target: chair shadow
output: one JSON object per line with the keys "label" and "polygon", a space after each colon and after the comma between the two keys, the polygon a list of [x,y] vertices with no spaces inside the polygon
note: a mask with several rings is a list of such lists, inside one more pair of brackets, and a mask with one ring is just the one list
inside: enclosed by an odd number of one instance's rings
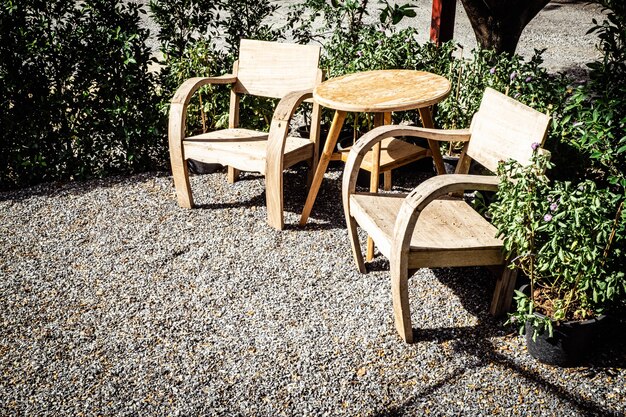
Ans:
{"label": "chair shadow", "polygon": [[[456,328],[453,347],[459,353],[471,355],[475,362],[468,366],[460,367],[408,398],[401,404],[381,411],[372,415],[380,417],[411,415],[417,415],[421,400],[434,394],[448,383],[456,380],[471,369],[493,365],[504,368],[508,368],[529,382],[537,384],[554,396],[573,405],[584,415],[611,416],[624,416],[619,412],[609,412],[603,404],[592,399],[584,398],[567,390],[543,376],[538,372],[526,366],[518,364],[506,356],[493,350],[490,342],[485,338],[475,336],[480,330],[481,325],[473,327]],[[449,329],[434,329],[427,334],[427,339],[442,340],[451,340],[446,338],[449,333]],[[587,377],[592,378],[595,376],[583,374]],[[610,372],[607,368],[603,372]]]}
{"label": "chair shadow", "polygon": [[[381,411],[373,415],[382,417],[387,416],[414,415],[420,407],[421,400],[434,394],[448,383],[455,380],[472,369],[492,365],[507,368],[529,381],[537,384],[562,400],[574,405],[584,415],[623,416],[620,412],[608,412],[605,405],[570,392],[552,381],[537,371],[516,362],[511,358],[495,350],[489,338],[505,336],[517,331],[512,325],[502,326],[503,319],[494,318],[489,315],[488,309],[496,279],[487,268],[441,268],[433,270],[436,278],[450,288],[457,296],[465,309],[478,317],[479,322],[476,326],[432,328],[428,329],[413,328],[415,343],[430,341],[440,342],[452,341],[451,346],[457,352],[472,358],[471,365],[460,367],[412,396],[401,404]],[[617,376],[617,370],[626,367],[626,314],[609,322],[608,327],[602,330],[586,363],[579,367],[571,369],[582,377],[592,379],[598,376]],[[463,278],[470,273],[473,279]]]}
{"label": "chair shadow", "polygon": [[[345,223],[341,201],[340,180],[325,177],[322,183],[311,216],[316,220],[315,224],[310,222],[303,226],[296,224],[285,223],[285,230],[323,230],[341,228],[345,228]],[[308,192],[307,181],[308,169],[305,164],[299,164],[283,172],[283,197],[284,211],[294,213],[299,217],[303,209]],[[244,201],[238,201],[225,203],[217,201],[209,203],[196,204],[194,208],[206,210],[219,209],[245,208],[256,207],[266,209],[266,197],[265,186],[261,193]],[[237,182],[254,181],[264,177],[260,174],[248,172],[240,176]],[[225,176],[225,168],[205,175],[216,175]]]}

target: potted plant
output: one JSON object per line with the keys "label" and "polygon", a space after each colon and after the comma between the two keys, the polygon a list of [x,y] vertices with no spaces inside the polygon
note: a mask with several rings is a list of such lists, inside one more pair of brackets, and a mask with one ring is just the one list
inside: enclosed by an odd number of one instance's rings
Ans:
{"label": "potted plant", "polygon": [[525,332],[529,352],[539,360],[553,365],[570,366],[579,363],[589,353],[591,340],[598,322],[611,309],[624,301],[626,292],[621,248],[623,244],[622,234],[615,231],[623,229],[622,218],[623,202],[607,189],[597,187],[593,181],[587,180],[576,184],[564,181],[550,181],[544,173],[551,165],[546,155],[539,152],[538,144],[534,144],[532,163],[524,167],[512,162],[502,163],[498,172],[501,179],[496,199],[490,206],[490,215],[504,241],[505,254],[511,261],[509,267],[518,269],[528,277],[530,284],[525,291],[516,291],[517,308],[510,316],[510,321],[520,324],[520,333]]}

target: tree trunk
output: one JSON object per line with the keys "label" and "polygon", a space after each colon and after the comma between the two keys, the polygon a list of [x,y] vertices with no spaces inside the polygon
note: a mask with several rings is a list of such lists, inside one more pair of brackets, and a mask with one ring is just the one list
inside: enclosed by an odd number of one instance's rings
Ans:
{"label": "tree trunk", "polygon": [[514,54],[522,32],[528,23],[548,4],[550,0],[461,0],[474,30],[476,38],[480,46],[485,49],[494,49],[496,52]]}

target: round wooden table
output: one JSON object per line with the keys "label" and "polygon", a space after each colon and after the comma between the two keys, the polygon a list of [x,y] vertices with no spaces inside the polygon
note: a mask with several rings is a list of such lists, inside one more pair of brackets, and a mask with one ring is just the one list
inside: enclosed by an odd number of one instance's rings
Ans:
{"label": "round wooden table", "polygon": [[[379,126],[391,121],[391,112],[418,109],[424,127],[434,127],[429,107],[441,101],[449,94],[451,86],[449,81],[444,77],[427,72],[410,70],[377,70],[350,74],[325,81],[314,89],[313,97],[316,102],[325,107],[336,110],[324,148],[320,157],[300,220],[300,225],[306,224],[330,160],[334,158],[333,152],[347,112],[374,112],[374,126]],[[374,147],[372,157],[370,191],[377,192],[378,183],[381,148],[379,144]],[[430,154],[433,158],[438,174],[446,172],[437,141],[429,141]]]}

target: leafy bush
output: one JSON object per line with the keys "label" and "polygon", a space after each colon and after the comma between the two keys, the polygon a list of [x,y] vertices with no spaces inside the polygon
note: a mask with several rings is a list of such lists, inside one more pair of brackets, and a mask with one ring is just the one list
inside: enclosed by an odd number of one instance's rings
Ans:
{"label": "leafy bush", "polygon": [[586,159],[584,170],[580,175],[592,178],[612,185],[613,192],[624,193],[626,189],[626,24],[626,5],[622,2],[610,0],[595,1],[605,7],[606,19],[601,24],[594,20],[594,25],[589,32],[598,34],[600,50],[603,54],[601,60],[588,64],[590,69],[590,80],[571,87],[564,113],[559,126],[562,136],[562,141],[572,147]]}
{"label": "leafy bush", "polygon": [[[549,181],[541,172],[551,166],[545,158],[536,155],[532,166],[524,168],[509,163],[500,168],[501,183],[496,202],[490,208],[494,223],[503,234],[507,255],[514,258],[512,266],[522,269],[531,279],[531,294],[517,293],[518,307],[513,316],[522,324],[528,320],[538,329],[545,327],[551,331],[552,320],[578,319],[626,307],[626,263],[624,257],[626,249],[626,214],[623,209],[626,198],[626,135],[625,131],[626,119],[626,7],[624,3],[611,0],[596,0],[605,7],[606,19],[601,23],[595,22],[590,32],[598,33],[599,47],[603,54],[599,61],[589,64],[589,81],[570,85],[560,113],[555,119],[554,130],[560,141],[557,146],[575,151],[581,166],[570,170],[571,164],[560,164],[561,158],[551,172],[553,177],[570,179]],[[538,310],[547,315],[546,319],[537,318],[533,313]]]}
{"label": "leafy bush", "polygon": [[449,70],[452,61],[450,55],[452,48],[450,44],[438,49],[432,42],[421,45],[416,41],[417,31],[411,28],[397,31],[393,29],[385,29],[381,27],[365,26],[356,33],[356,41],[349,41],[340,33],[335,33],[324,46],[324,53],[322,65],[328,78],[360,71],[388,69],[417,69],[426,70],[445,75]]}
{"label": "leafy bush", "polygon": [[[527,321],[533,322],[535,328],[541,329],[545,325],[551,333],[552,321],[577,320],[593,317],[605,312],[626,297],[626,282],[624,278],[623,263],[624,225],[620,223],[623,207],[616,204],[609,190],[597,187],[595,183],[589,180],[576,184],[560,181],[550,181],[543,173],[550,165],[546,156],[535,153],[531,165],[524,167],[511,161],[500,166],[499,173],[501,179],[496,200],[490,207],[491,218],[504,238],[505,255],[512,260],[510,267],[522,270],[530,279],[530,294],[517,292],[517,311],[512,315],[522,326]],[[546,315],[545,319],[535,316],[535,311]]]}
{"label": "leafy bush", "polygon": [[[247,0],[243,1],[225,0],[210,2],[187,0],[168,1],[164,0],[151,0],[150,5],[153,17],[159,24],[158,37],[163,57],[160,75],[161,91],[160,110],[163,115],[168,115],[170,100],[178,86],[188,78],[198,76],[214,76],[232,72],[233,63],[238,57],[240,39],[245,38],[263,40],[276,40],[279,35],[278,31],[265,23],[266,18],[276,11],[277,7],[266,0]],[[230,95],[228,88],[207,86],[200,89],[192,100],[188,112],[187,129],[191,132],[203,132],[227,126]],[[258,129],[268,129],[274,106],[274,101],[252,97],[244,97],[240,104],[240,113],[242,122],[246,122],[246,127]]]}
{"label": "leafy bush", "polygon": [[438,112],[438,120],[441,126],[447,128],[464,128],[469,127],[472,117],[477,111],[485,89],[490,87],[508,95],[542,112],[554,113],[560,106],[566,83],[562,76],[549,74],[541,65],[543,61],[542,57],[543,51],[536,50],[531,60],[525,61],[520,55],[497,54],[493,51],[477,49],[473,51],[470,59],[453,59],[446,75],[452,84],[452,93],[449,99],[439,105]]}
{"label": "leafy bush", "polygon": [[159,131],[158,115],[155,111],[154,77],[148,70],[150,55],[145,43],[148,33],[139,26],[141,9],[133,3],[92,0],[81,2],[24,0],[19,2],[3,1],[0,12],[0,135],[0,187],[6,188],[59,179],[84,178],[120,172],[132,172],[152,168],[162,163],[166,146]]}

